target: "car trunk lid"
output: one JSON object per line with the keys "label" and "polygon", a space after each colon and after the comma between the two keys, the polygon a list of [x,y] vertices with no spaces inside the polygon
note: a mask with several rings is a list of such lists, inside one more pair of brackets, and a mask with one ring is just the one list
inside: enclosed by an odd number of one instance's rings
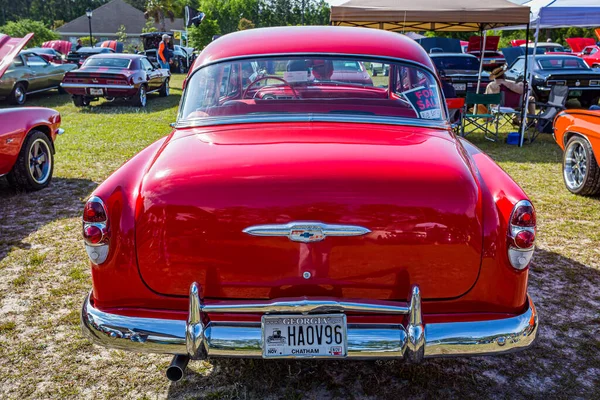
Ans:
{"label": "car trunk lid", "polygon": [[[414,127],[401,127],[361,124],[288,123],[231,126],[180,131],[165,147],[145,176],[140,189],[136,226],[136,239],[139,268],[142,278],[151,289],[162,294],[186,296],[192,282],[199,282],[207,298],[261,299],[303,296],[326,296],[373,299],[405,299],[412,284],[420,284],[425,299],[453,298],[464,294],[476,282],[481,262],[482,236],[480,197],[477,183],[459,147],[447,132]],[[243,232],[246,228],[267,224],[286,224],[299,221],[358,226],[371,230],[368,234],[346,237],[329,237],[313,243],[295,242],[284,236],[253,236]]]}

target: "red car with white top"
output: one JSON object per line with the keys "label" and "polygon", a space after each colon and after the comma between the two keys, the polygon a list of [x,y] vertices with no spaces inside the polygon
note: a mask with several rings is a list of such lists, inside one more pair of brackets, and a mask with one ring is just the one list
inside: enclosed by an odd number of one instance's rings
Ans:
{"label": "red car with white top", "polygon": [[[536,212],[524,191],[482,151],[453,134],[434,65],[419,44],[399,34],[371,29],[332,27],[285,27],[246,30],[224,36],[205,47],[188,76],[173,132],[136,155],[96,189],[85,205],[82,222],[85,247],[91,263],[93,289],[82,305],[82,331],[98,345],[133,351],[174,354],[167,376],[174,381],[181,378],[189,360],[217,357],[271,358],[386,359],[422,360],[426,358],[508,353],[530,347],[538,332],[538,314],[527,292],[528,268],[533,254],[536,229]],[[287,70],[292,61],[317,66],[343,62],[383,63],[390,73],[375,86],[335,80],[326,72]]]}

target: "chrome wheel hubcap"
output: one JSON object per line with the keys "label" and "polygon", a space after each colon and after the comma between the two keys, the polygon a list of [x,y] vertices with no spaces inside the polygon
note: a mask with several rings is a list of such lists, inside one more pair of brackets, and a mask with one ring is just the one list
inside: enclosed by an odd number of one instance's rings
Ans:
{"label": "chrome wheel hubcap", "polygon": [[42,184],[46,182],[50,176],[51,166],[51,155],[50,150],[46,142],[41,139],[36,139],[30,149],[29,154],[29,170],[31,178],[38,184]]}
{"label": "chrome wheel hubcap", "polygon": [[140,90],[140,102],[142,106],[145,106],[147,100],[145,87]]}
{"label": "chrome wheel hubcap", "polygon": [[583,185],[587,171],[587,158],[584,147],[579,143],[576,142],[568,147],[565,155],[564,176],[567,187],[574,190],[578,189]]}
{"label": "chrome wheel hubcap", "polygon": [[25,94],[24,90],[20,87],[17,87],[15,90],[15,97],[18,102],[21,103],[24,101]]}

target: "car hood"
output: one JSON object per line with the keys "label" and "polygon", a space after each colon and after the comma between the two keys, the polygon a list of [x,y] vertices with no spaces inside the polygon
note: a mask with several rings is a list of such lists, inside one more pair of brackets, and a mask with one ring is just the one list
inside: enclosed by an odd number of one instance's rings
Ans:
{"label": "car hood", "polygon": [[[475,51],[481,51],[483,39],[481,36],[471,36],[468,45],[467,50],[467,54]],[[498,50],[499,41],[500,37],[498,36],[487,36],[485,42],[485,51],[494,51],[494,52]]]}
{"label": "car hood", "polygon": [[567,38],[566,41],[570,47],[573,53],[580,53],[585,47],[590,46],[594,46],[596,43],[594,39],[592,38]]}
{"label": "car hood", "polygon": [[44,48],[51,48],[58,51],[63,54],[66,55],[70,52],[72,47],[72,43],[68,41],[60,40],[51,40],[53,41],[48,41],[43,43],[42,46]]}
{"label": "car hood", "polygon": [[11,64],[13,60],[18,54],[21,50],[29,41],[33,37],[34,33],[28,33],[25,37],[21,38],[13,38],[7,35],[0,34],[0,79]]}

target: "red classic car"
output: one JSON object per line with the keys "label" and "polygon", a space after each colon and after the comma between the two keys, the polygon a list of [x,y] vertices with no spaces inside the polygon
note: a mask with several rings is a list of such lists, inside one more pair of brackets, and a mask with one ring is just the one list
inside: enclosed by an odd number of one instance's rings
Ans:
{"label": "red classic car", "polygon": [[162,69],[143,55],[121,54],[99,54],[87,58],[79,69],[70,72],[65,75],[61,84],[62,88],[72,95],[75,106],[80,107],[89,105],[91,101],[103,97],[110,99],[122,98],[131,101],[132,105],[139,107],[145,107],[147,102],[147,94],[156,92],[161,96],[169,96],[169,87],[170,71]]}
{"label": "red classic car", "polygon": [[568,190],[575,194],[591,196],[600,195],[600,111],[582,110],[569,110],[559,113],[554,122],[554,138],[564,152],[563,161],[563,176],[565,184]]}
{"label": "red classic car", "polygon": [[593,68],[600,68],[600,46],[595,45],[593,46],[589,46],[585,47],[579,55],[586,63],[589,66]]}
{"label": "red classic car", "polygon": [[[96,344],[125,350],[175,354],[166,376],[175,381],[181,378],[189,360],[215,357],[408,359],[505,353],[530,347],[536,337],[539,317],[527,292],[528,267],[533,254],[536,225],[535,211],[525,192],[483,152],[453,134],[432,61],[419,44],[399,34],[371,29],[333,27],[286,27],[248,30],[223,36],[202,51],[187,79],[175,129],[125,164],[96,189],[83,211],[83,236],[92,271],[93,289],[82,307],[82,329]],[[287,69],[291,61],[320,66],[320,61],[382,63],[391,73],[375,87],[327,79],[312,80],[307,72]],[[267,66],[247,78],[243,69],[248,63]]]}
{"label": "red classic car", "polygon": [[54,141],[57,135],[63,134],[63,130],[59,128],[61,121],[61,115],[56,111],[51,109],[34,107],[15,109],[0,109],[0,176],[6,175],[8,182],[17,187],[27,190],[39,190],[48,186],[51,180],[54,166]]}
{"label": "red classic car", "polygon": [[[485,42],[485,48],[483,62],[483,69],[490,71],[506,64],[506,60],[502,52],[498,51],[498,47],[500,38],[499,36],[487,36]],[[481,60],[483,41],[483,36],[471,36],[465,53],[471,54],[475,56],[480,60]]]}

